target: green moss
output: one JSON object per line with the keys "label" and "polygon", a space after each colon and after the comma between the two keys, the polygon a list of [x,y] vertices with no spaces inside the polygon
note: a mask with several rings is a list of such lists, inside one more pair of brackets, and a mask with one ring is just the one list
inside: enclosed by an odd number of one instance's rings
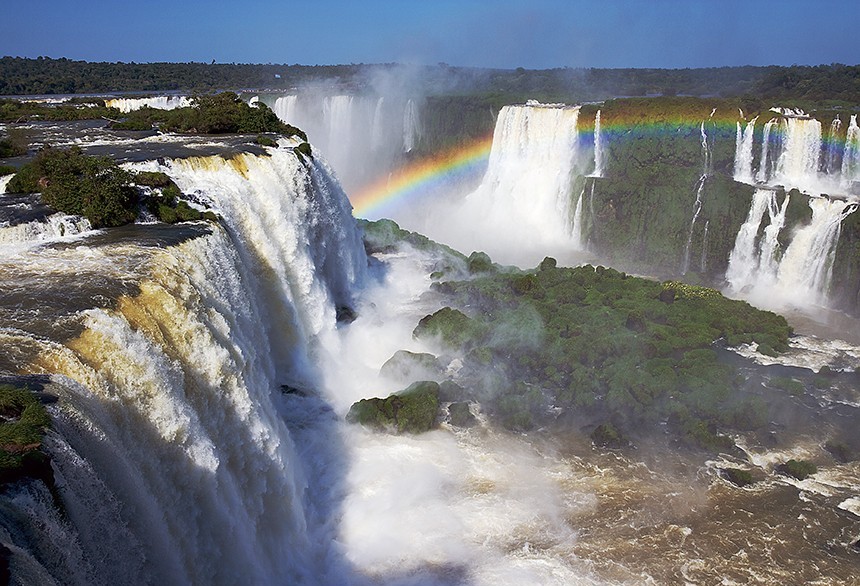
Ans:
{"label": "green moss", "polygon": [[422,381],[414,383],[405,389],[384,399],[379,398],[363,399],[352,405],[346,417],[347,421],[378,429],[402,433],[418,434],[435,428],[439,402],[439,384],[432,381]]}
{"label": "green moss", "polygon": [[611,423],[604,423],[596,427],[592,432],[590,436],[595,445],[605,448],[621,448],[627,446],[628,442]]}
{"label": "green moss", "polygon": [[748,486],[754,482],[752,475],[749,471],[737,468],[727,468],[720,470],[725,478],[734,484],[740,487]]}
{"label": "green moss", "polygon": [[28,193],[41,192],[43,201],[52,208],[65,213],[84,216],[96,227],[118,226],[132,222],[136,217],[137,193],[132,187],[133,175],[122,169],[110,158],[84,155],[79,146],[68,149],[43,148],[34,160],[23,167],[12,179],[7,187],[7,191]]}
{"label": "green moss", "polygon": [[30,391],[7,384],[0,384],[0,460],[0,484],[11,482],[27,477],[35,477],[49,480],[51,475],[47,456],[39,451],[45,430],[49,428],[51,423],[46,410]]}
{"label": "green moss", "polygon": [[384,363],[380,369],[380,375],[395,379],[427,379],[441,377],[442,369],[435,355],[427,353],[415,353],[404,350],[398,350],[391,358]]}
{"label": "green moss", "polygon": [[817,472],[817,468],[815,464],[806,460],[796,460],[792,459],[777,467],[777,471],[781,473],[792,477],[798,480],[804,480],[809,476]]}
{"label": "green moss", "polygon": [[803,394],[805,387],[803,383],[790,377],[772,377],[769,381],[769,386],[786,391],[792,395],[799,395]]}
{"label": "green moss", "polygon": [[255,140],[256,143],[262,146],[267,147],[272,147],[274,148],[278,146],[278,144],[276,140],[268,136],[264,135],[258,135]]}
{"label": "green moss", "polygon": [[467,343],[474,343],[483,334],[484,328],[460,311],[449,307],[444,307],[438,311],[421,319],[413,332],[415,338],[438,338],[445,344],[452,347],[460,347]]}
{"label": "green moss", "polygon": [[468,259],[468,271],[473,274],[485,272],[489,272],[493,270],[493,264],[490,258],[486,253],[476,251],[471,253]]}
{"label": "green moss", "polygon": [[294,151],[308,158],[312,158],[313,155],[312,150],[310,143],[306,142],[302,142],[302,143],[295,147],[294,146]]}
{"label": "green moss", "polygon": [[145,171],[141,172],[137,172],[134,176],[134,182],[138,185],[146,186],[156,188],[166,188],[170,186],[176,187],[174,182],[169,176],[162,172],[152,172]]}

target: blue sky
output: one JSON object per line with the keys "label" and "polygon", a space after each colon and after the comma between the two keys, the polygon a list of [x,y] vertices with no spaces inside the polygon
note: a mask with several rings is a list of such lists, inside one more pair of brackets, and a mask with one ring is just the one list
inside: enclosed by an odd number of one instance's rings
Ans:
{"label": "blue sky", "polygon": [[860,0],[524,0],[363,0],[231,0],[148,0],[135,3],[62,0],[7,0],[0,23],[0,55],[64,57],[94,61],[181,61],[319,64],[398,62],[508,68],[597,67],[700,67],[728,65],[859,63]]}

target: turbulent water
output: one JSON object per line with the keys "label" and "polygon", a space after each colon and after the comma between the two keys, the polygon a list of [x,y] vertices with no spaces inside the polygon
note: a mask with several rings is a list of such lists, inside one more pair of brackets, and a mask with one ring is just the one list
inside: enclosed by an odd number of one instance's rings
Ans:
{"label": "turbulent water", "polygon": [[105,100],[105,106],[116,108],[121,112],[126,113],[140,109],[145,107],[157,109],[170,110],[183,107],[187,107],[191,105],[191,99],[184,96],[154,96],[156,97],[136,98],[117,98]]}
{"label": "turbulent water", "polygon": [[[0,195],[0,371],[22,377],[60,399],[49,407],[54,425],[45,442],[54,464],[57,498],[40,482],[20,483],[0,496],[0,540],[9,550],[13,584],[218,584],[397,585],[746,584],[848,584],[860,573],[852,543],[860,537],[857,464],[837,464],[819,445],[837,418],[856,418],[860,398],[850,384],[798,397],[798,410],[812,404],[821,411],[816,437],[785,429],[772,444],[738,436],[749,457],[725,454],[708,463],[667,443],[619,453],[594,449],[584,429],[545,429],[526,436],[496,430],[475,407],[480,424],[468,430],[448,426],[417,437],[387,435],[344,424],[343,416],[354,401],[399,390],[404,382],[379,375],[381,366],[398,350],[439,351],[411,337],[417,320],[440,307],[429,277],[443,259],[406,246],[368,260],[345,194],[322,159],[295,154],[288,140],[260,155],[229,144],[215,154],[153,156],[106,136],[104,145],[123,151],[131,168],[167,172],[195,203],[216,210],[222,221],[171,226],[149,224],[96,232],[79,219],[53,215],[32,198]],[[541,234],[530,254],[539,260],[551,248],[579,248],[595,180],[570,195],[572,171],[599,164],[576,144],[578,109],[529,105],[502,110],[485,180],[466,202],[480,213],[472,229],[497,230],[511,250]],[[828,267],[811,270],[804,259],[826,257],[850,203],[811,199],[813,218],[781,252],[777,245],[787,202],[777,200],[776,191],[760,189],[737,241],[731,264],[732,283],[743,289],[767,270],[773,290],[789,289],[801,276],[818,274],[802,290],[818,292]],[[796,341],[788,358],[807,367],[860,367],[860,348],[806,337]],[[773,472],[785,456],[815,459],[821,472],[799,483]],[[722,479],[718,467],[745,466],[763,477],[753,488],[741,489]],[[354,115],[356,103],[329,103],[344,119]],[[349,308],[358,316],[352,323],[337,323],[338,309]],[[398,147],[405,147],[408,108],[403,106]]]}

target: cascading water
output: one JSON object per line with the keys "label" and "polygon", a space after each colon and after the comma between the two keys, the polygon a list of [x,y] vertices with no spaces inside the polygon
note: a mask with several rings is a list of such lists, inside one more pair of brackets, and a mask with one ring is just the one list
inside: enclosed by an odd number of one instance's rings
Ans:
{"label": "cascading water", "polygon": [[420,124],[418,110],[413,99],[408,99],[404,113],[403,130],[403,152],[411,152],[417,145],[420,135]]}
{"label": "cascading water", "polygon": [[842,182],[845,187],[850,187],[852,182],[860,181],[860,127],[858,127],[856,115],[851,115],[850,122],[846,135],[845,145],[841,168]]}
{"label": "cascading water", "polygon": [[737,124],[736,152],[734,168],[734,179],[741,182],[750,183],[754,183],[753,170],[753,156],[754,134],[756,118],[749,121],[743,129],[739,121]]}
{"label": "cascading water", "polygon": [[[757,189],[753,195],[752,203],[747,218],[737,234],[726,274],[726,278],[732,290],[737,293],[751,286],[771,286],[775,278],[779,259],[777,257],[779,244],[777,238],[785,222],[785,214],[790,198],[786,195],[781,205],[777,202],[777,191],[769,189]],[[762,221],[767,211],[769,218],[769,222],[762,237],[758,237]]]}
{"label": "cascading water", "polygon": [[603,167],[603,159],[604,157],[601,133],[601,112],[599,109],[595,115],[594,136],[594,168],[593,175],[596,177],[603,177],[604,170]]}
{"label": "cascading water", "polygon": [[[351,288],[362,280],[366,262],[360,236],[349,214],[349,203],[323,167],[286,149],[270,149],[270,157],[241,155],[227,161],[216,157],[138,165],[164,169],[199,200],[211,201],[228,226],[195,229],[182,244],[164,247],[122,242],[45,250],[6,248],[0,270],[6,278],[45,287],[26,291],[43,299],[75,292],[88,304],[109,294],[102,281],[120,283],[115,303],[92,306],[72,317],[81,324],[69,338],[50,326],[41,334],[5,327],[0,333],[3,348],[25,349],[16,366],[53,375],[51,390],[61,398],[51,414],[56,432],[46,440],[68,520],[53,514],[48,492],[26,489],[5,504],[0,520],[0,538],[11,544],[13,575],[45,584],[210,584],[343,583],[344,575],[329,519],[333,487],[307,488],[308,479],[287,425],[279,386],[286,383],[312,389],[319,376],[307,357],[319,332],[335,328],[334,306],[351,302]],[[189,228],[164,228],[183,234]]]}
{"label": "cascading water", "polygon": [[841,119],[837,116],[831,123],[830,130],[827,141],[825,173],[832,175],[839,171],[839,154],[837,146],[839,142],[839,132],[841,128]]}
{"label": "cascading water", "polygon": [[323,154],[348,192],[352,193],[385,176],[401,162],[404,155],[418,147],[421,135],[421,101],[401,96],[319,95],[309,90],[298,94],[285,96],[261,95],[260,99],[269,105],[280,119],[303,129],[317,150]]}
{"label": "cascading water", "polygon": [[0,177],[0,194],[5,193],[6,187],[11,180],[14,176],[14,174],[11,174]]}
{"label": "cascading water", "polygon": [[[487,172],[477,190],[467,196],[454,220],[462,224],[452,238],[460,240],[461,248],[469,250],[480,249],[514,262],[533,262],[548,253],[575,250],[579,245],[572,236],[575,226],[575,209],[571,204],[571,177],[576,160],[578,107],[549,106],[531,103],[523,106],[507,106],[502,109],[496,123]],[[481,238],[476,229],[480,224],[482,235],[504,235],[505,242],[493,242]]]}
{"label": "cascading water", "polygon": [[278,97],[273,103],[272,108],[273,112],[279,117],[279,119],[289,124],[299,124],[296,120],[296,107],[298,96],[293,95],[292,95]]}
{"label": "cascading water", "polygon": [[764,125],[763,134],[760,165],[756,177],[756,181],[763,183],[767,181],[771,174],[771,172],[768,166],[770,162],[768,157],[770,149],[771,135],[772,130],[778,123],[776,119],[772,119]]}
{"label": "cascading water", "polygon": [[[809,203],[812,213],[811,222],[797,229],[785,251],[781,252],[778,237],[784,227],[789,198],[787,194],[780,205],[777,200],[777,190],[759,189],[754,194],[749,213],[736,238],[726,275],[731,292],[747,296],[768,307],[806,307],[826,305],[834,254],[842,220],[856,209],[856,204],[840,200],[829,200],[825,198],[810,198]],[[766,211],[770,220],[759,239],[758,237]]]}
{"label": "cascading water", "polygon": [[819,163],[821,154],[821,124],[819,120],[795,117],[787,117],[780,126],[784,137],[784,145],[776,164],[775,180],[781,182],[785,185],[802,187],[817,184]]}
{"label": "cascading water", "polygon": [[140,98],[118,98],[105,100],[106,106],[116,108],[123,113],[127,113],[133,111],[146,107],[157,109],[170,110],[182,107],[187,107],[191,105],[190,98],[183,96],[156,96],[158,97]]}
{"label": "cascading water", "polygon": [[685,246],[680,273],[683,275],[689,271],[691,249],[695,225],[702,208],[702,200],[705,184],[711,171],[711,150],[705,128],[705,122],[702,121],[700,128],[703,164],[703,172],[697,184],[693,213],[687,241]]}

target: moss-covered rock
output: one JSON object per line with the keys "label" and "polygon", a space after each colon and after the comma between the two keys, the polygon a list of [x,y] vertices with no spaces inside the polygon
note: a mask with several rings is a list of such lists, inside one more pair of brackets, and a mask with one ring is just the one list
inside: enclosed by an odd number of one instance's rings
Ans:
{"label": "moss-covered rock", "polygon": [[36,396],[28,390],[7,384],[0,384],[0,485],[25,478],[39,478],[51,485],[53,477],[48,456],[40,450],[45,430],[50,427],[50,419],[44,407]]}
{"label": "moss-covered rock", "polygon": [[472,413],[468,402],[456,402],[450,404],[448,408],[449,421],[453,426],[466,428],[474,426],[477,422],[476,418]]}
{"label": "moss-covered rock", "polygon": [[594,444],[600,447],[613,449],[622,448],[630,444],[611,423],[605,423],[597,426],[591,433],[590,436]]}
{"label": "moss-covered rock", "polygon": [[404,350],[399,350],[381,366],[380,375],[397,380],[405,381],[424,380],[430,380],[440,378],[442,374],[442,367],[437,358],[433,354],[425,353],[415,353]]}
{"label": "moss-covered rock", "polygon": [[479,324],[460,311],[449,307],[444,307],[436,312],[421,319],[413,332],[414,337],[429,339],[437,338],[447,345],[453,347],[460,347],[479,338],[484,330]]}
{"label": "moss-covered rock", "polygon": [[402,390],[383,399],[379,398],[362,399],[352,405],[346,417],[347,421],[373,428],[392,432],[418,434],[435,428],[439,404],[439,384],[433,381],[419,381]]}
{"label": "moss-covered rock", "polygon": [[724,478],[739,487],[744,487],[754,483],[754,480],[751,473],[746,470],[738,468],[732,468],[730,467],[719,470]]}
{"label": "moss-covered rock", "polygon": [[798,480],[804,480],[809,476],[817,472],[817,466],[812,462],[805,460],[799,460],[791,459],[777,467],[777,472],[794,478]]}

